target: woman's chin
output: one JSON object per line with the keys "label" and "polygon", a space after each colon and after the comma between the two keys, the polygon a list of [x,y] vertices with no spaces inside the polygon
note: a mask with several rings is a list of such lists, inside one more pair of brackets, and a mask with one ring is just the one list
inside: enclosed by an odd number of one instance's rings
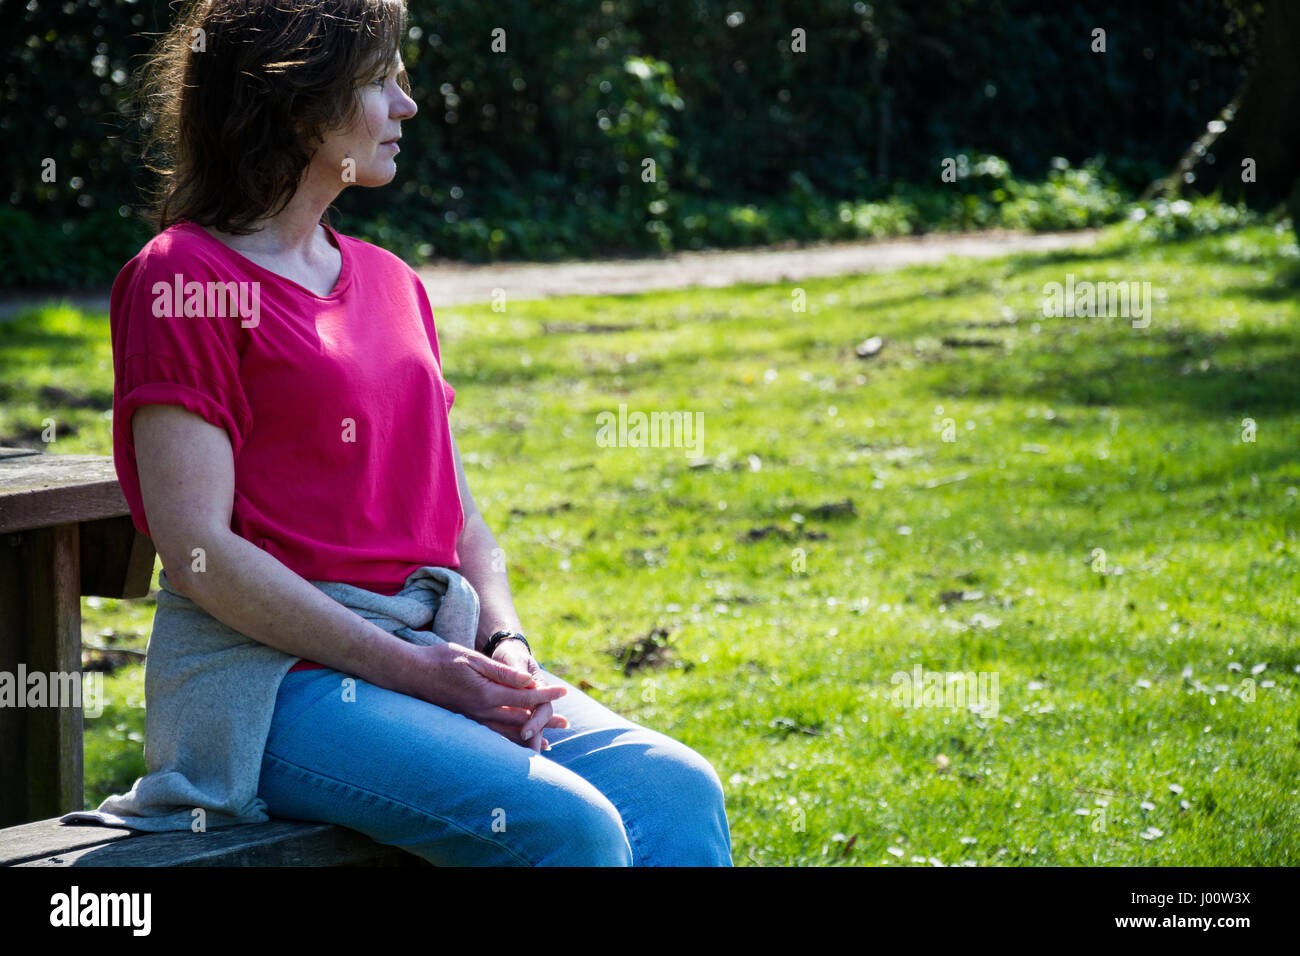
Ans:
{"label": "woman's chin", "polygon": [[390,159],[383,161],[378,161],[366,171],[365,175],[358,176],[357,185],[369,187],[376,187],[386,185],[393,180],[397,172],[396,163]]}

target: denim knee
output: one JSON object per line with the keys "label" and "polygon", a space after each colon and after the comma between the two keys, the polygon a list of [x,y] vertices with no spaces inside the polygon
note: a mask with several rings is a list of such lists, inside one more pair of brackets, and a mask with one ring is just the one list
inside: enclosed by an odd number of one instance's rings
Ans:
{"label": "denim knee", "polygon": [[536,863],[540,866],[619,867],[633,865],[632,852],[623,822],[617,809],[606,798],[586,799],[576,797],[563,805],[552,808],[539,823],[552,850]]}
{"label": "denim knee", "polygon": [[[647,776],[653,778],[655,788],[664,799],[658,802],[659,811],[653,845],[642,846],[648,865],[731,866],[731,844],[722,783],[715,769],[704,757],[680,742],[672,741],[670,746],[656,748],[656,759],[649,765]],[[639,831],[646,839],[651,836]]]}

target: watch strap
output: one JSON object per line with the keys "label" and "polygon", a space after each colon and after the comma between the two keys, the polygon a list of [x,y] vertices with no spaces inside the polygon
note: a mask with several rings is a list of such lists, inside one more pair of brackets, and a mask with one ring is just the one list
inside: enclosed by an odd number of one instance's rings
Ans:
{"label": "watch strap", "polygon": [[506,640],[515,639],[523,642],[531,655],[531,648],[523,634],[507,630],[498,630],[491,635],[484,647],[483,654],[486,656],[491,657],[498,645]]}

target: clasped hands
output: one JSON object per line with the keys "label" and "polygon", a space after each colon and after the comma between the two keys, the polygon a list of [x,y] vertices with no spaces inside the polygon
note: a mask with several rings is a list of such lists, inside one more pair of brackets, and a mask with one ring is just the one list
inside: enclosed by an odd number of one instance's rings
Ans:
{"label": "clasped hands", "polygon": [[446,643],[429,646],[426,652],[431,655],[430,663],[436,674],[434,696],[419,695],[431,702],[464,715],[492,729],[513,742],[539,753],[550,745],[542,735],[545,728],[568,728],[569,720],[553,711],[552,702],[567,693],[567,687],[547,684],[540,667],[521,640],[505,640],[498,644],[491,658],[459,645]]}

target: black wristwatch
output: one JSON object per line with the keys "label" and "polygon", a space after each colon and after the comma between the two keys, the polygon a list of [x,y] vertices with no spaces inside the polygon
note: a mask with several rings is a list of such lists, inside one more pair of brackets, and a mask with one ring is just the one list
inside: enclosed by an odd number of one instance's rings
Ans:
{"label": "black wristwatch", "polygon": [[509,639],[516,639],[523,642],[531,655],[531,649],[525,637],[520,633],[507,630],[498,630],[491,635],[486,644],[482,653],[486,656],[491,657],[497,646],[502,642]]}

